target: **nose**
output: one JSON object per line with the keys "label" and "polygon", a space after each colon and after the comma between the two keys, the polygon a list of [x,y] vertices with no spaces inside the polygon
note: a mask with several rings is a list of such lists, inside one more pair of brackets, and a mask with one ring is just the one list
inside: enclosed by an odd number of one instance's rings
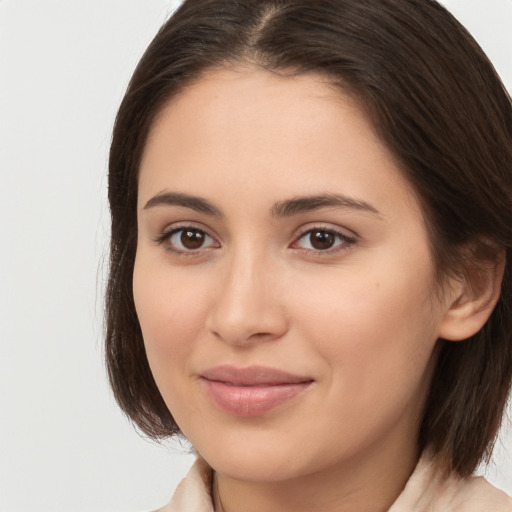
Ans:
{"label": "nose", "polygon": [[258,341],[269,341],[278,339],[284,335],[288,328],[288,321],[282,299],[281,279],[279,277],[279,269],[255,255],[251,256],[247,251],[225,262],[224,268],[219,269],[218,289],[213,298],[213,303],[207,318],[207,329],[216,337],[231,345],[241,347],[248,346]]}

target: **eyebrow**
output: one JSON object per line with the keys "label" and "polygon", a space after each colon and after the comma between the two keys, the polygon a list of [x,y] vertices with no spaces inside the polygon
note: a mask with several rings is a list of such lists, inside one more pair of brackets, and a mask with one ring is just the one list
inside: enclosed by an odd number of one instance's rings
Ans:
{"label": "eyebrow", "polygon": [[154,196],[145,204],[144,209],[152,208],[158,206],[179,206],[189,208],[198,212],[214,216],[222,216],[221,211],[208,201],[202,198],[182,193],[166,192],[161,192]]}
{"label": "eyebrow", "polygon": [[[346,196],[335,194],[320,194],[322,195],[305,196],[297,197],[275,203],[270,211],[271,215],[279,218],[292,216],[328,207],[338,207],[368,212],[376,215],[380,217],[381,215],[379,211],[367,202]],[[222,212],[210,202],[205,199],[200,197],[182,193],[170,192],[160,192],[145,203],[144,209],[148,209],[159,206],[179,206],[192,209],[198,212],[213,216],[222,217]]]}
{"label": "eyebrow", "polygon": [[328,207],[338,207],[357,210],[364,211],[374,214],[380,217],[381,215],[379,211],[367,202],[346,196],[334,194],[324,194],[318,195],[293,198],[289,200],[279,202],[274,205],[271,210],[272,217],[287,217]]}

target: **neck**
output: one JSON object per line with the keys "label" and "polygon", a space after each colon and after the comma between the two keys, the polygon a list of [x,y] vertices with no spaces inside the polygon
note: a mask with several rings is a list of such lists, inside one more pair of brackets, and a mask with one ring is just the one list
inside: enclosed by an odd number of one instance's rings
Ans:
{"label": "neck", "polygon": [[290,480],[269,482],[250,482],[237,480],[218,473],[214,475],[213,497],[216,512],[234,512],[242,510],[246,512],[283,512],[291,510],[295,512],[310,512],[314,511],[331,512],[385,512],[389,509],[403,489],[417,462],[419,456],[413,446],[409,451],[399,453],[391,457],[387,449],[366,458],[359,455],[357,461],[349,460],[342,465],[323,471],[298,477]]}

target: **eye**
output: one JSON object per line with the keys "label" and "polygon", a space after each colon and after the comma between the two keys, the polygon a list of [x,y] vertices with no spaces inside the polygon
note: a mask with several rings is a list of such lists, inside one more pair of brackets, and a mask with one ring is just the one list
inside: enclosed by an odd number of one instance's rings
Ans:
{"label": "eye", "polygon": [[324,252],[346,248],[356,240],[340,232],[331,229],[315,228],[307,231],[301,235],[293,245],[296,248],[304,249],[309,251]]}
{"label": "eye", "polygon": [[174,229],[167,233],[163,233],[156,241],[160,243],[165,243],[167,249],[177,253],[189,253],[209,248],[219,247],[219,244],[203,230],[193,227],[179,227],[181,228]]}

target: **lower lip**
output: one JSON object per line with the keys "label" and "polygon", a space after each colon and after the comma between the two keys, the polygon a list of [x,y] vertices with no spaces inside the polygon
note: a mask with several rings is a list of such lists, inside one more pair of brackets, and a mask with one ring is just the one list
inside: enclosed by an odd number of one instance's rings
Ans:
{"label": "lower lip", "polygon": [[202,379],[205,385],[208,394],[216,405],[226,412],[239,416],[248,417],[259,416],[303,394],[308,388],[311,385],[312,381],[296,383],[288,383],[272,385],[266,385],[244,386],[228,384],[223,382]]}

